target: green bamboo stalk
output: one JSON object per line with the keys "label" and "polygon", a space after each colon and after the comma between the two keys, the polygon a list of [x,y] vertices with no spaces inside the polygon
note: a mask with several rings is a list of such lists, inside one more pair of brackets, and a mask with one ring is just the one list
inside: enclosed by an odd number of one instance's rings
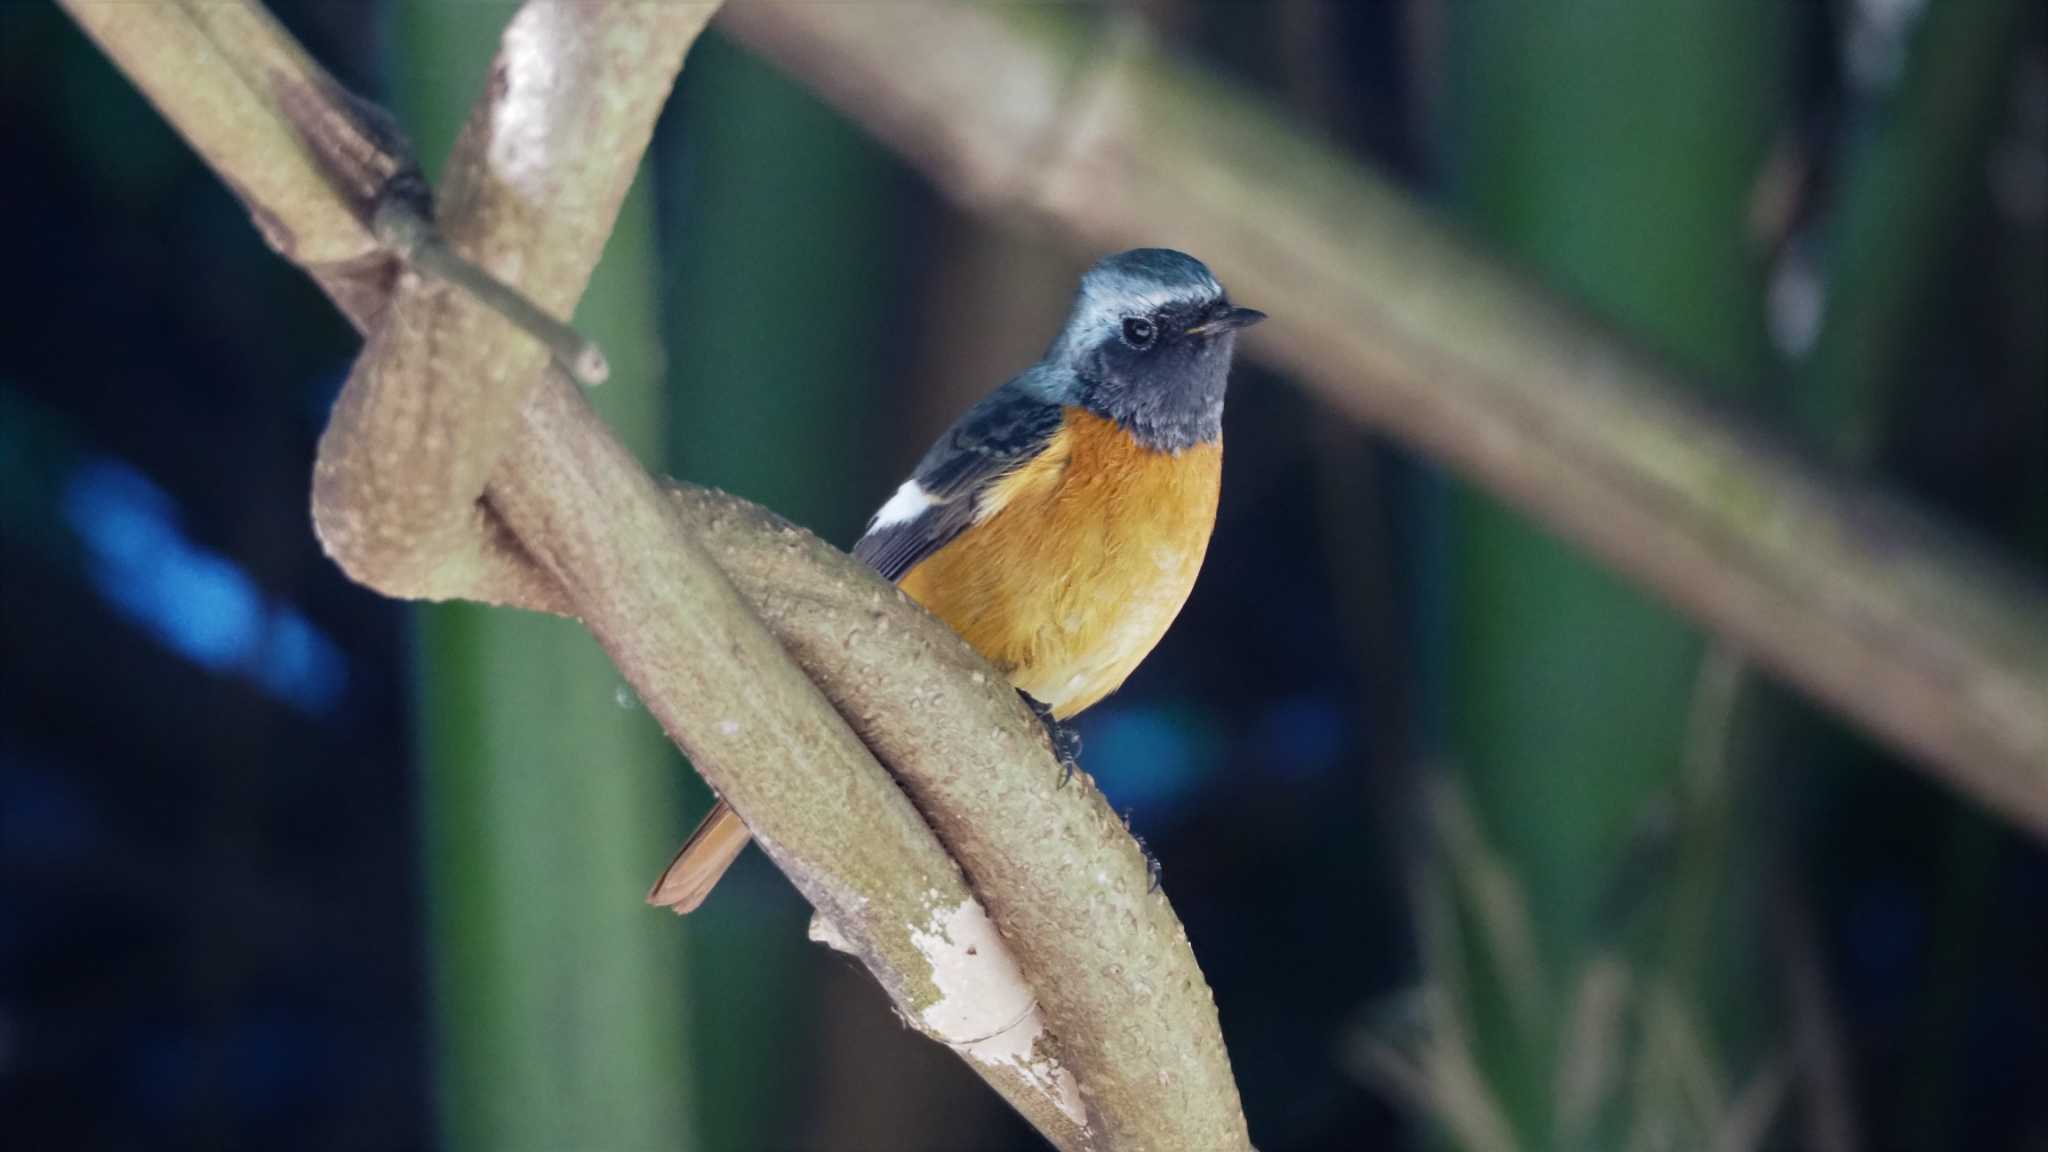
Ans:
{"label": "green bamboo stalk", "polygon": [[[589,634],[569,621],[462,604],[421,606],[419,616],[421,738],[439,1064],[440,1125],[451,1148],[687,1148],[694,1145],[690,1064],[679,994],[685,978],[684,939],[673,921],[646,908],[640,898],[682,829],[675,753]],[[612,379],[592,396],[610,424],[641,458],[659,466],[664,421],[652,203],[644,182],[628,199],[577,319],[611,356]],[[396,14],[397,105],[430,170],[446,152],[478,91],[511,5],[403,5]]]}
{"label": "green bamboo stalk", "polygon": [[[1752,177],[1765,151],[1778,79],[1779,19],[1766,7],[1693,2],[1647,8],[1614,2],[1544,9],[1491,0],[1455,9],[1449,113],[1458,202],[1480,231],[1591,307],[1708,379],[1767,379],[1760,270],[1746,254],[1741,225]],[[1453,564],[1457,577],[1448,738],[1479,815],[1527,892],[1545,972],[1560,983],[1551,996],[1563,1003],[1568,978],[1598,941],[1600,911],[1630,837],[1655,797],[1676,787],[1684,757],[1686,718],[1703,644],[1696,631],[1492,499],[1463,488],[1454,503]],[[1540,1147],[1554,1130],[1557,1034],[1514,1018],[1495,972],[1470,978],[1480,1065],[1526,1142]],[[1687,872],[1715,876],[1724,860],[1706,825],[1707,841],[1679,846]],[[1713,883],[1690,901],[1714,899]]]}

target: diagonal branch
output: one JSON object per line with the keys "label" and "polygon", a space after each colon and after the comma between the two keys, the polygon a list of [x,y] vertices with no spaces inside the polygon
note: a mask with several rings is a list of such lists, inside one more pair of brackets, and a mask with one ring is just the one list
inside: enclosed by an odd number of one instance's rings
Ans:
{"label": "diagonal branch", "polygon": [[[1063,789],[1036,725],[998,676],[960,640],[858,564],[744,503],[683,488],[666,500],[534,342],[520,339],[470,297],[405,272],[391,290],[342,300],[359,327],[381,317],[323,439],[314,502],[322,541],[353,576],[393,595],[474,598],[573,614],[589,624],[649,706],[820,911],[829,938],[867,963],[912,1025],[954,1048],[1059,1147],[1245,1147],[1245,1128],[1212,1004],[1176,917],[1149,888],[1144,859],[1098,793]],[[490,85],[452,157],[441,222],[452,247],[558,312],[570,311],[597,256],[682,56],[714,5],[530,3],[508,30]],[[284,186],[303,189],[330,175],[317,143],[362,114],[323,77],[303,88],[331,96],[325,104],[260,100],[245,77],[266,77],[281,59],[318,74],[275,25],[249,4],[139,6],[69,0],[67,6],[168,115],[201,121],[180,129],[203,138],[212,105],[183,99],[185,81],[246,94],[269,125],[205,153],[259,216],[293,220],[236,177],[243,165],[280,167]],[[706,552],[700,532],[807,667],[799,671]],[[154,67],[154,46],[173,31],[195,40],[175,70]],[[928,824],[839,717],[841,712],[904,779]],[[338,194],[339,211],[362,224],[376,198]]]}
{"label": "diagonal branch", "polygon": [[1464,246],[1383,183],[1245,94],[1062,13],[1021,6],[736,4],[720,20],[725,30],[795,75],[934,176],[957,197],[983,210],[1031,213],[1091,247],[1163,242],[1198,250],[1234,289],[1276,317],[1251,337],[1250,351],[1294,372],[1336,409],[1384,429],[1528,511],[1966,792],[2041,835],[2048,824],[2048,592],[1911,509],[1859,486],[1690,393],[1671,371]]}
{"label": "diagonal branch", "polygon": [[386,296],[396,264],[372,235],[371,218],[378,192],[413,166],[393,127],[374,107],[351,98],[258,4],[180,0],[140,4],[66,0],[64,7],[241,199],[264,238],[276,252],[306,270],[360,329],[367,326]]}

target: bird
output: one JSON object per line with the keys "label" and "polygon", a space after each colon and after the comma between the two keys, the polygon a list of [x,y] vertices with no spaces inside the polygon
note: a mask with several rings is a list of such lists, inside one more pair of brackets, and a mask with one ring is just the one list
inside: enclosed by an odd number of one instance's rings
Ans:
{"label": "bird", "polygon": [[[1237,333],[1267,317],[1256,309],[1236,306],[1204,263],[1175,249],[1139,248],[1103,257],[1083,274],[1064,325],[1042,359],[977,402],[942,435],[871,519],[852,553],[953,629],[1007,677],[1043,722],[1069,775],[1079,740],[1063,723],[1117,689],[1161,639],[1189,597],[1207,550],[1220,496],[1223,409]],[[720,799],[648,894],[649,903],[686,913],[697,908],[751,838],[744,822]]]}

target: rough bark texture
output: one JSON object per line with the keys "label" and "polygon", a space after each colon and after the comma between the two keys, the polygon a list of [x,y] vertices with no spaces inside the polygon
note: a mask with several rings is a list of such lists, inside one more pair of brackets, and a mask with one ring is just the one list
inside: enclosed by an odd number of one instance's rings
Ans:
{"label": "rough bark texture", "polygon": [[[1214,1006],[1182,927],[1163,895],[1152,890],[1148,862],[1099,791],[1079,779],[1062,787],[1059,770],[1018,773],[1013,765],[1045,763],[1043,730],[1004,680],[956,635],[857,561],[737,498],[682,485],[672,492],[675,510],[782,642],[902,784],[969,877],[1033,985],[1047,1022],[1085,1074],[1080,1085],[1093,1104],[1097,1093],[1166,1098],[1179,1126],[1165,1147],[1239,1148],[1245,1135]],[[1149,1134],[1129,1133],[1125,1144],[1159,1147]],[[1104,1019],[1101,1004],[1124,1006]]]}

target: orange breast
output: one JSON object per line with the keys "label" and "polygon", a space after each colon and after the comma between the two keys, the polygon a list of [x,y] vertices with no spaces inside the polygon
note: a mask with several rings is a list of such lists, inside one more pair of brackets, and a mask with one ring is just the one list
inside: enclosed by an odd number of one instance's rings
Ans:
{"label": "orange breast", "polygon": [[902,576],[899,585],[1061,719],[1077,713],[1117,688],[1162,637],[1192,590],[1213,527],[1220,486],[1221,444],[1210,442],[1173,455],[1144,449],[1114,422],[1070,407],[1048,451],[989,492],[976,525]]}

